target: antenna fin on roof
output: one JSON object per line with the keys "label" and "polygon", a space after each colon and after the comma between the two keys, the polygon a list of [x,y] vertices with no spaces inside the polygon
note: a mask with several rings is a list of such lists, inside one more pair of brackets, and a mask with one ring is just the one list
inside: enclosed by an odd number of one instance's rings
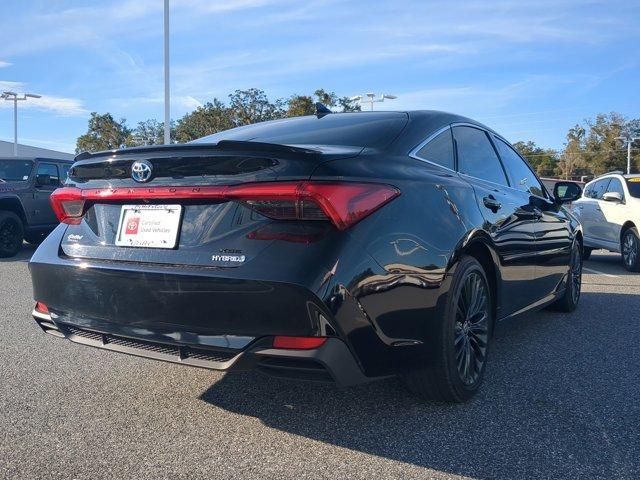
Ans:
{"label": "antenna fin on roof", "polygon": [[332,111],[327,107],[323,104],[319,102],[316,102],[315,105],[316,110],[315,114],[319,117],[321,117],[332,113]]}

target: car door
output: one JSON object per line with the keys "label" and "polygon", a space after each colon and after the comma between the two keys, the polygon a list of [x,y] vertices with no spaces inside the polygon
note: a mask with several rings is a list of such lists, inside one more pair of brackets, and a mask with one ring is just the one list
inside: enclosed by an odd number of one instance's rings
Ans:
{"label": "car door", "polygon": [[588,229],[590,238],[599,246],[604,247],[607,245],[608,229],[607,223],[602,210],[603,196],[607,189],[611,179],[610,177],[606,177],[595,182],[592,193],[590,197],[590,210],[588,219],[589,221],[585,228]]}
{"label": "car door", "polygon": [[611,177],[605,193],[610,192],[615,192],[620,194],[622,198],[622,202],[612,201],[607,201],[599,198],[598,203],[603,220],[602,230],[603,239],[611,244],[614,248],[619,247],[621,230],[622,226],[628,218],[626,215],[626,198],[624,188],[621,180],[615,177]]}
{"label": "car door", "polygon": [[536,255],[534,277],[531,288],[536,291],[537,300],[542,300],[554,293],[558,285],[563,281],[568,270],[573,239],[570,216],[565,210],[553,202],[544,189],[540,181],[528,164],[507,142],[496,136],[494,140],[511,181],[512,185],[526,196],[529,209],[535,212],[534,226],[536,242]]}
{"label": "car door", "polygon": [[534,301],[536,294],[529,284],[534,277],[535,263],[535,233],[534,228],[535,214],[528,209],[527,201],[519,191],[511,188],[504,169],[487,132],[474,126],[454,125],[453,130],[458,162],[458,171],[473,187],[478,205],[485,220],[484,228],[491,237],[500,262],[501,294],[498,300],[498,316],[503,317],[524,308]]}
{"label": "car door", "polygon": [[36,225],[48,225],[57,223],[58,221],[51,207],[49,199],[52,192],[60,186],[60,176],[58,167],[55,163],[38,162],[36,169],[36,176],[34,182],[34,221]]}

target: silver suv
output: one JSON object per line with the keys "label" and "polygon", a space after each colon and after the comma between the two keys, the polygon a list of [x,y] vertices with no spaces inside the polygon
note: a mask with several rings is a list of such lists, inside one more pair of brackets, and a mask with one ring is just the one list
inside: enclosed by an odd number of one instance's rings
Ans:
{"label": "silver suv", "polygon": [[640,174],[634,175],[624,175],[620,172],[612,172],[599,177],[588,183],[585,187],[581,197],[573,203],[571,210],[579,219],[583,225],[584,243],[584,258],[588,259],[593,249],[604,249],[622,254],[623,262],[626,269],[632,271],[640,271],[640,237],[638,231],[640,224]]}

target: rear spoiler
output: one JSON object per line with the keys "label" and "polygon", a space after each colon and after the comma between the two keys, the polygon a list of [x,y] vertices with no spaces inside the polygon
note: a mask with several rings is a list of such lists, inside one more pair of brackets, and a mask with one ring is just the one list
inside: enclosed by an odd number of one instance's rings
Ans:
{"label": "rear spoiler", "polygon": [[294,153],[306,155],[315,155],[323,153],[321,149],[316,149],[308,147],[302,147],[271,143],[233,140],[221,140],[217,144],[197,143],[146,146],[121,149],[107,150],[93,153],[89,152],[82,152],[75,157],[75,161],[108,155],[112,156],[116,156],[140,153],[147,153],[165,151],[169,149],[173,151],[185,151],[200,150],[209,148],[220,151],[242,151],[263,152],[286,153]]}

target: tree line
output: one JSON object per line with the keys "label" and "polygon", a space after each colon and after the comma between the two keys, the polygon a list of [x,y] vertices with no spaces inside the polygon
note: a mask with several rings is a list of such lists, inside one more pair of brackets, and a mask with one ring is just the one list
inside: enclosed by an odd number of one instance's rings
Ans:
{"label": "tree line", "polygon": [[[626,170],[626,150],[617,136],[640,136],[640,119],[628,119],[615,111],[608,114],[600,114],[569,129],[563,148],[558,150],[541,148],[532,141],[517,141],[513,145],[529,162],[540,176],[579,179],[584,176],[590,177],[614,170]],[[183,143],[227,129],[268,120],[315,114],[315,102],[319,102],[336,111],[345,112],[360,111],[360,105],[346,97],[339,97],[334,92],[318,89],[311,95],[294,95],[286,99],[269,100],[265,92],[259,89],[252,88],[247,90],[237,90],[224,102],[216,98],[171,123],[171,143]],[[93,112],[90,117],[87,132],[77,139],[76,152],[106,150],[135,146],[163,144],[164,124],[154,119],[139,122],[135,127],[129,127],[125,119],[116,120],[110,113],[100,114]],[[632,149],[632,169],[637,172],[640,161],[639,147]]]}
{"label": "tree line", "polygon": [[[247,90],[235,90],[226,103],[216,98],[175,121],[171,121],[171,143],[185,143],[223,130],[264,121],[296,116],[311,115],[315,113],[315,103],[319,102],[336,111],[347,112],[360,111],[360,105],[346,97],[338,97],[334,92],[318,89],[311,95],[294,95],[287,99],[278,99],[270,101],[264,91],[252,88]],[[92,111],[88,124],[88,131],[78,138],[76,144],[76,153],[87,151],[91,152],[137,146],[162,144],[164,139],[164,123],[153,119],[142,121],[132,128],[127,125],[126,119],[116,120],[110,113],[100,114]]]}
{"label": "tree line", "polygon": [[[569,129],[563,148],[559,150],[541,148],[532,141],[517,141],[513,146],[525,157],[540,176],[545,177],[557,177],[578,180],[584,177],[592,177],[608,172],[618,170],[626,172],[627,160],[627,152],[626,145],[617,137],[640,137],[640,119],[629,119],[618,113],[612,112],[608,114],[599,114],[593,119],[587,119]],[[638,145],[632,145],[631,167],[633,172],[638,172],[640,157]]]}

